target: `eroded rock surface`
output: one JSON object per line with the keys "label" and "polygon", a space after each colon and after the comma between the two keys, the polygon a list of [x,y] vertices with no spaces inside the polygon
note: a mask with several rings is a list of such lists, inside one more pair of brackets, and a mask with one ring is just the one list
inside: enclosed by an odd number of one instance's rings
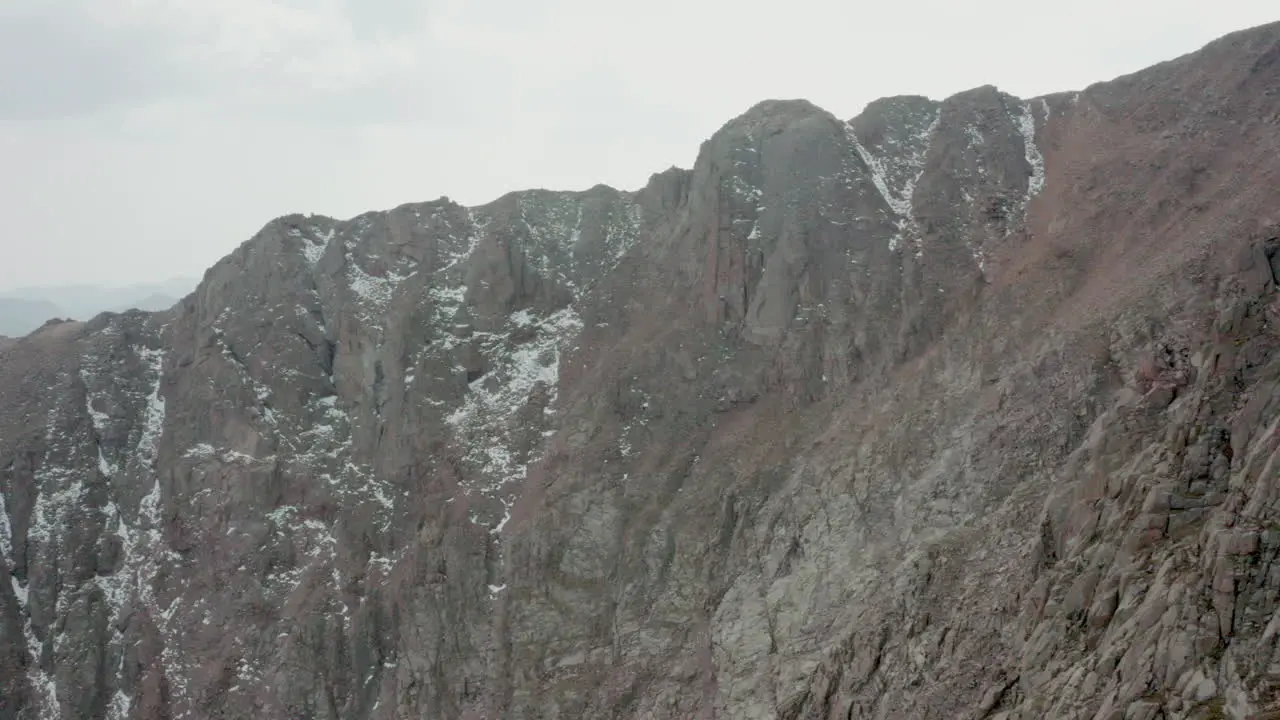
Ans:
{"label": "eroded rock surface", "polygon": [[171,310],[56,323],[0,346],[0,694],[0,720],[238,718],[946,718],[1127,720],[1272,717],[1280,708],[1280,24],[1231,35],[1192,55],[1074,93],[1022,100],[985,86],[939,102],[912,96],[877,101],[849,123],[803,101],[761,102],[705,142],[693,168],[656,174],[642,191],[519,192],[473,209],[442,199],[344,220],[282,216],[205,274],[198,290]]}

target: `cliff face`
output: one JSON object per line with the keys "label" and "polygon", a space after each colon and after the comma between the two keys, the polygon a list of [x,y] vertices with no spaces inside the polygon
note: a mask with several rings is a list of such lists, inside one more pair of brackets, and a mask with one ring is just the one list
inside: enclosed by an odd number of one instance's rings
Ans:
{"label": "cliff face", "polygon": [[803,101],[762,102],[704,143],[693,169],[661,172],[642,191],[520,192],[472,209],[445,199],[352,218],[280,217],[207,273],[198,290],[171,310],[54,324],[0,347],[0,591],[0,719],[371,718],[1245,718],[1280,706],[1280,163],[1280,24],[1228,36],[1197,53],[1078,93],[1021,100],[985,86],[939,102],[913,96],[880,100],[847,123]]}

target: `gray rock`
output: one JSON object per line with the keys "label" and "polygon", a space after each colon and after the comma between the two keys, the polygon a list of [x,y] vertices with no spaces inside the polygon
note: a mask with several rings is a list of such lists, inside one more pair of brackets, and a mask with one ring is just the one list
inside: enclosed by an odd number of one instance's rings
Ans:
{"label": "gray rock", "polygon": [[765,101],[706,141],[692,169],[657,173],[641,191],[519,192],[471,209],[443,198],[343,220],[297,215],[278,218],[208,271],[197,290],[170,309],[51,324],[0,346],[0,657],[0,718],[558,718],[1196,718],[1273,712],[1279,663],[1280,363],[1275,363],[1275,155],[1278,24],[1224,38],[1193,55],[1078,92],[1023,101],[986,86],[937,102],[911,96],[880,100],[848,124],[804,101]]}

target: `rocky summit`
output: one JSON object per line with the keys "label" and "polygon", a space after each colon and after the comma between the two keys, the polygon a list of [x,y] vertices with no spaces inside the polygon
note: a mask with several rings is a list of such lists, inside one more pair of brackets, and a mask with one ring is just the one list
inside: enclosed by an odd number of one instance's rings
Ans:
{"label": "rocky summit", "polygon": [[1193,54],[1080,91],[1023,100],[985,86],[944,99],[888,97],[846,122],[804,101],[765,101],[732,120],[702,146],[692,169],[657,173],[642,190],[523,191],[474,208],[443,199],[345,219],[279,217],[206,273],[197,290],[171,309],[54,322],[0,347],[0,720],[711,718],[801,720],[1189,720],[1280,718],[1280,23],[1230,35]]}

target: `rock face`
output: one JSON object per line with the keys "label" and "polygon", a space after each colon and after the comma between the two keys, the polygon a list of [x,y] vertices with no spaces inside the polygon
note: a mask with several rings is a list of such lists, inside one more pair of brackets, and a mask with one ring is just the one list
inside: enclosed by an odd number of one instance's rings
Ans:
{"label": "rock face", "polygon": [[351,219],[283,216],[207,272],[197,291],[171,310],[50,324],[0,350],[0,720],[238,718],[655,718],[1194,719],[1280,716],[1280,50],[1280,24],[1231,35],[1192,55],[1076,93],[1021,100],[985,86],[939,102],[917,97],[886,98],[847,123],[803,101],[766,101],[730,122],[702,147],[693,169],[658,173],[642,191],[521,192],[473,209],[442,199]]}

